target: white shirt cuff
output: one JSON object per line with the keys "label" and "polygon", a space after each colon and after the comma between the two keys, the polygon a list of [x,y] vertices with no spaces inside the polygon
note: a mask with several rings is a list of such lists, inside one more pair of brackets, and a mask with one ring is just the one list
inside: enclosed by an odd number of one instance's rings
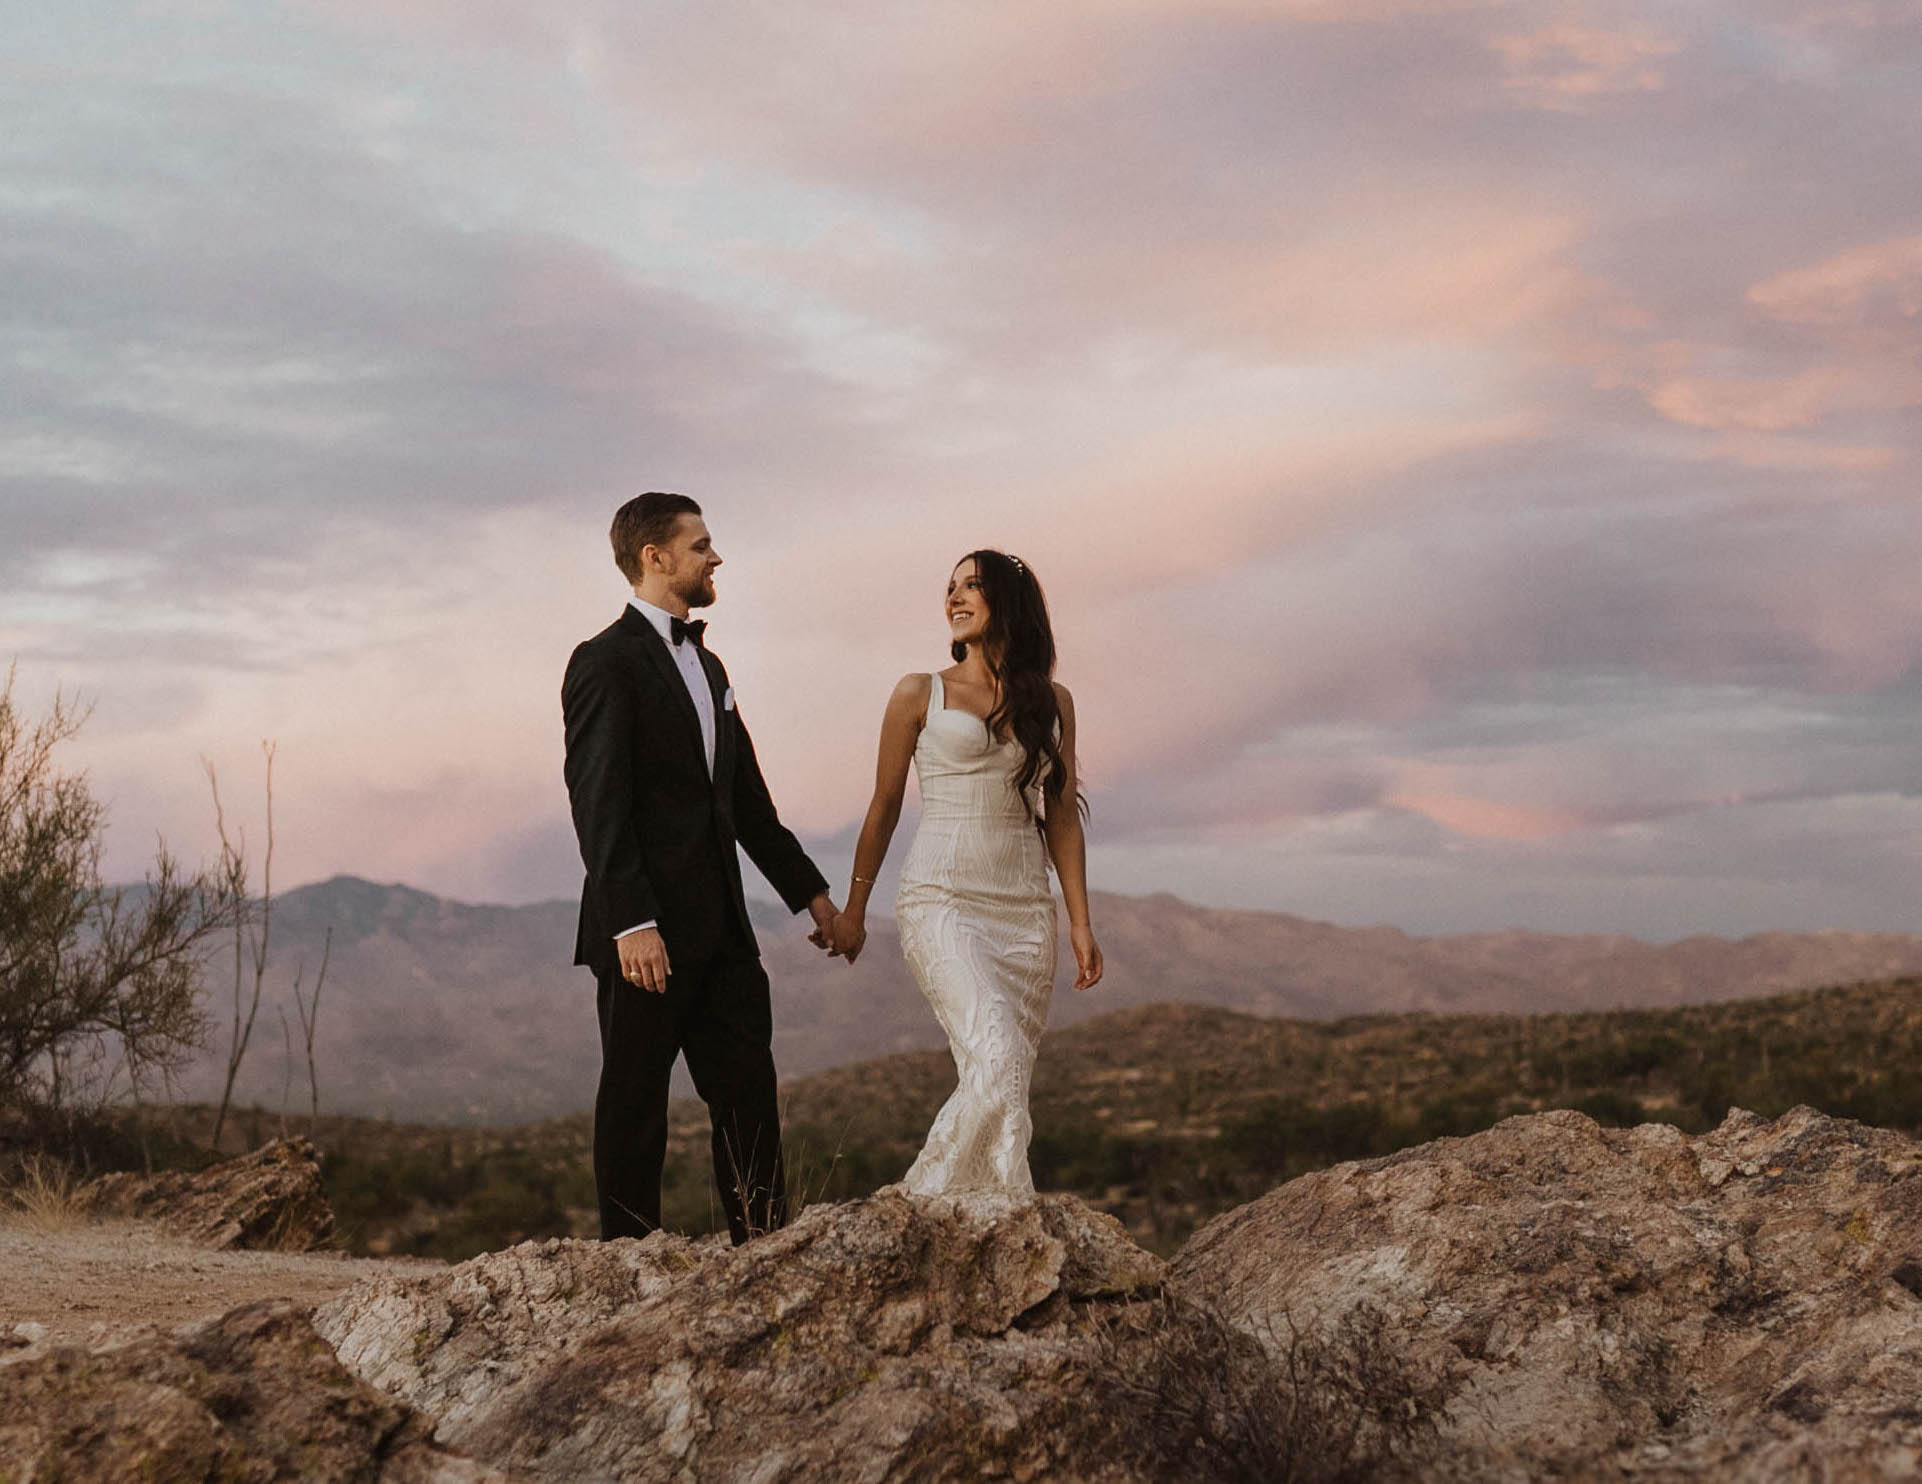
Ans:
{"label": "white shirt cuff", "polygon": [[657,928],[657,920],[651,920],[625,930],[613,936],[616,941],[641,931]]}

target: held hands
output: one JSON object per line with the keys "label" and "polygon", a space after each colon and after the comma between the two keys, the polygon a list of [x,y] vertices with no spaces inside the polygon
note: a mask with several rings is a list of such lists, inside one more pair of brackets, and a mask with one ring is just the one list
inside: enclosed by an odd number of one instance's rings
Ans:
{"label": "held hands", "polygon": [[809,910],[816,924],[815,930],[808,935],[808,941],[828,952],[830,957],[844,957],[850,966],[857,960],[866,939],[864,920],[860,915],[842,912],[824,892],[809,903]]}
{"label": "held hands", "polygon": [[844,957],[851,966],[857,960],[864,947],[867,935],[863,916],[844,912],[836,915],[829,936],[831,954]]}
{"label": "held hands", "polygon": [[616,939],[620,971],[627,981],[648,992],[665,993],[671,971],[667,952],[659,930],[648,927]]}
{"label": "held hands", "polygon": [[1092,988],[1101,981],[1104,968],[1102,954],[1089,925],[1071,925],[1070,938],[1078,973],[1073,987],[1077,992]]}
{"label": "held hands", "polygon": [[808,941],[817,947],[829,952],[830,956],[836,956],[831,939],[833,925],[840,911],[828,893],[824,892],[809,901],[808,910],[815,924],[815,928],[808,936]]}

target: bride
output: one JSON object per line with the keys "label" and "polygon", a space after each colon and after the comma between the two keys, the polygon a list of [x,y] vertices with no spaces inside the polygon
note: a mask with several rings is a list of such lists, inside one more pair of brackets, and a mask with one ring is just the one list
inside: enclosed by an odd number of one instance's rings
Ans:
{"label": "bride", "polygon": [[899,817],[910,759],[918,775],[923,810],[896,897],[896,919],[905,958],[950,1042],[958,1080],[904,1182],[913,1195],[986,1187],[1024,1194],[1034,1190],[1028,1162],[1030,1076],[1048,1008],[1056,960],[1056,910],[1047,879],[1051,859],[1066,903],[1079,991],[1099,983],[1104,966],[1089,920],[1072,697],[1052,679],[1056,647],[1041,586],[1023,562],[996,550],[978,550],[961,559],[947,583],[946,612],[955,664],[939,673],[906,675],[896,686],[884,715],[874,794],[858,839],[846,909],[832,923],[830,948],[852,962],[864,947],[867,903]]}

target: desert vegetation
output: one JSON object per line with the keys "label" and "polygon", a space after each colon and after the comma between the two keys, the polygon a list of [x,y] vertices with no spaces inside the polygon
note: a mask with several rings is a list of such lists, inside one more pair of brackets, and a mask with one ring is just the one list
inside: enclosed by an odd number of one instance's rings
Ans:
{"label": "desert vegetation", "polygon": [[90,1158],[102,1111],[125,1102],[135,1111],[131,1127],[144,1159],[152,1157],[140,1109],[169,1090],[171,1078],[209,1031],[200,984],[201,962],[219,934],[235,924],[245,898],[245,865],[238,853],[225,852],[216,867],[189,873],[159,844],[145,882],[137,889],[109,887],[100,873],[106,812],[81,773],[62,770],[56,751],[85,723],[85,713],[57,696],[45,717],[30,720],[15,704],[12,671],[0,689],[0,1128],[10,1145],[36,1157]]}
{"label": "desert vegetation", "polygon": [[[1267,1019],[1195,1007],[1157,1006],[1119,1012],[1051,1036],[1035,1076],[1033,1167],[1040,1188],[1073,1192],[1117,1216],[1146,1247],[1169,1254],[1202,1222],[1306,1171],[1485,1128],[1512,1114],[1571,1107],[1615,1127],[1657,1120],[1699,1133],[1717,1125],[1731,1105],[1772,1116],[1798,1104],[1890,1127],[1922,1132],[1922,978],[1702,1006],[1555,1016],[1375,1016],[1329,1022]],[[589,1119],[584,1115],[505,1129],[446,1128],[322,1116],[316,1128],[343,1242],[355,1251],[461,1258],[523,1238],[593,1231]],[[953,1079],[945,1053],[905,1053],[790,1083],[785,1093],[791,1184],[808,1201],[850,1199],[900,1178]],[[673,1229],[700,1235],[722,1225],[708,1174],[705,1110],[690,1101],[674,1106],[664,1216]],[[180,1109],[169,1129],[183,1147],[205,1141],[206,1110]],[[240,1114],[241,1132],[269,1138],[286,1126],[276,1114],[255,1108]]]}

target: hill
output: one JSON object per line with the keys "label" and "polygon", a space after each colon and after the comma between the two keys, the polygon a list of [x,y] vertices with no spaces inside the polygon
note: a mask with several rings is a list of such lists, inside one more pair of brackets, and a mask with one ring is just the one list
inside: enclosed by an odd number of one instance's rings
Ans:
{"label": "hill", "polygon": [[[1699,937],[1659,947],[1628,938],[1514,932],[1420,939],[1388,927],[1348,928],[1275,913],[1202,908],[1164,895],[1134,898],[1095,893],[1094,912],[1109,967],[1106,982],[1091,995],[1057,994],[1052,1022],[1059,1030],[1120,1009],[1170,1003],[1308,1020],[1377,1013],[1541,1013],[1714,1002],[1829,984],[1922,974],[1922,937],[1896,934],[1774,933],[1738,940]],[[271,996],[285,1002],[297,966],[311,985],[329,929],[333,945],[316,1049],[325,1109],[423,1123],[513,1125],[585,1108],[599,1062],[590,977],[570,965],[575,913],[570,902],[503,907],[453,903],[413,889],[342,877],[288,893],[275,904]],[[852,970],[805,944],[801,919],[757,905],[757,925],[776,995],[776,1059],[789,1079],[897,1052],[945,1044],[903,965],[891,922],[875,918],[867,952]],[[290,1070],[273,1003],[265,1004],[240,1081],[239,1099],[273,1108],[304,1103],[304,1066]],[[218,1097],[217,1067],[211,1057],[187,1075],[188,1097]]]}
{"label": "hill", "polygon": [[[1710,1005],[1542,1016],[1369,1016],[1327,1022],[1269,1019],[1203,1006],[1152,1006],[1117,1012],[1049,1036],[1034,1076],[1032,1165],[1039,1188],[1074,1192],[1120,1218],[1144,1245],[1169,1253],[1203,1221],[1310,1170],[1485,1128],[1516,1114],[1571,1107],[1617,1127],[1657,1120],[1697,1133],[1719,1125],[1732,1105],[1773,1117],[1799,1104],[1889,1127],[1922,1129],[1922,977]],[[592,1228],[589,1118],[580,1115],[515,1129],[461,1130],[324,1119],[319,1140],[329,1153],[329,1193],[356,1250],[466,1256],[523,1236],[586,1233]],[[946,1052],[908,1052],[790,1082],[784,1098],[792,1185],[810,1198],[848,1199],[900,1179],[954,1078]],[[672,1228],[701,1233],[719,1222],[707,1175],[708,1125],[699,1103],[675,1103],[663,1214]]]}

